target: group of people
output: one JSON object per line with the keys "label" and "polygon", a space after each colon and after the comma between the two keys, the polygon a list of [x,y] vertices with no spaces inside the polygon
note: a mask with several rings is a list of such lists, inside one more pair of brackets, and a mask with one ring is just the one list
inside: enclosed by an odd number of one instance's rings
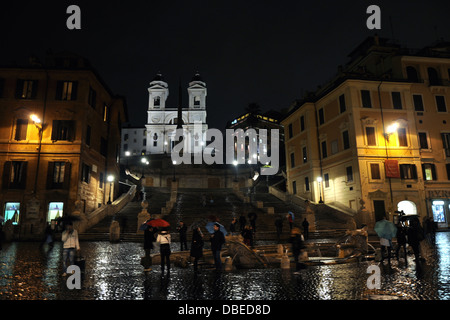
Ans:
{"label": "group of people", "polygon": [[[145,257],[149,259],[151,250],[154,248],[154,242],[160,243],[161,274],[163,274],[167,266],[167,273],[170,273],[171,261],[170,263],[171,247],[171,236],[167,229],[158,230],[157,228],[149,227],[144,231],[144,245]],[[211,249],[216,270],[222,270],[222,264],[220,254],[222,247],[225,242],[225,237],[223,233],[220,229],[220,225],[217,223],[213,224],[214,232],[210,234]],[[199,274],[198,265],[199,260],[203,257],[204,239],[204,235],[198,225],[193,230],[191,243],[190,256],[194,259],[193,264],[194,272]],[[187,226],[181,221],[177,229],[180,235],[180,249],[188,250],[187,243]],[[148,267],[144,271],[149,271],[152,269]]]}
{"label": "group of people", "polygon": [[[411,217],[406,224],[401,218],[396,225],[396,234],[397,246],[395,250],[395,255],[398,262],[400,258],[400,250],[403,249],[405,263],[407,266],[407,252],[406,245],[411,246],[414,256],[415,262],[418,263],[423,258],[424,252],[421,253],[421,246],[430,246],[434,245],[434,235],[437,228],[432,218],[428,217],[424,218],[423,227],[420,223],[419,219],[416,217]],[[392,240],[388,239],[380,238],[381,252],[381,262],[387,257],[389,265],[390,263],[392,248]],[[426,239],[426,244],[421,242]],[[385,254],[387,250],[387,256]]]}
{"label": "group of people", "polygon": [[[278,215],[275,220],[275,225],[277,232],[277,239],[279,242],[282,233],[283,227],[283,220],[281,215]],[[302,222],[303,232],[303,236],[306,241],[309,237],[309,221],[308,223],[306,216]],[[286,216],[289,226],[289,227],[291,234],[294,228],[294,221],[293,214],[288,213]]]}

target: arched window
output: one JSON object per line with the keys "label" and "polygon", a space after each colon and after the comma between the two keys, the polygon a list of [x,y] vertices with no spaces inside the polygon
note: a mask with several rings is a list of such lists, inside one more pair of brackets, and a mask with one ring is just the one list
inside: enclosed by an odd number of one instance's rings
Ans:
{"label": "arched window", "polygon": [[407,79],[411,82],[419,82],[419,77],[416,69],[412,66],[408,66],[406,69],[407,75]]}
{"label": "arched window", "polygon": [[434,68],[430,67],[426,70],[428,71],[429,84],[432,85],[440,85],[440,82],[437,70]]}
{"label": "arched window", "polygon": [[400,201],[397,206],[398,210],[399,211],[403,211],[405,215],[416,215],[417,213],[417,208],[414,202],[406,200],[402,201]]}

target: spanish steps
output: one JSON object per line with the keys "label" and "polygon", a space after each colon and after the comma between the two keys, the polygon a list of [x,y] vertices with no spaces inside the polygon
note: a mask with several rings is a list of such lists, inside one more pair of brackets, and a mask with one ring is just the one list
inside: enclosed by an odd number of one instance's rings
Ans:
{"label": "spanish steps", "polygon": [[[249,223],[248,213],[253,212],[257,214],[255,240],[276,240],[276,228],[274,223],[276,216],[280,215],[283,222],[283,230],[281,239],[287,239],[289,235],[289,225],[286,217],[289,211],[293,212],[295,216],[294,225],[301,228],[301,223],[305,214],[305,206],[283,201],[268,192],[267,186],[259,186],[250,190],[242,190],[244,195],[249,197],[250,201],[246,202],[231,189],[178,189],[175,202],[169,214],[161,214],[163,208],[170,199],[172,191],[168,188],[146,187],[144,191],[148,206],[147,211],[153,217],[158,216],[168,221],[171,225],[171,232],[175,242],[178,238],[175,228],[181,220],[189,227],[195,222],[201,222],[205,223],[213,218],[223,225],[228,231],[233,217],[239,219],[242,213]],[[142,210],[141,201],[134,200],[130,202],[119,212],[113,216],[107,217],[96,225],[80,235],[80,240],[88,240],[93,241],[98,240],[109,241],[109,228],[113,220],[119,221],[121,231],[121,241],[143,242],[143,235],[137,232],[138,228],[137,215]],[[314,227],[310,224],[310,239],[335,238],[343,235],[347,225],[348,216],[323,204],[321,205],[311,205],[315,215]],[[263,203],[263,208],[257,208],[257,202]],[[268,213],[266,208],[273,208],[273,213]],[[188,241],[192,233],[188,232]]]}

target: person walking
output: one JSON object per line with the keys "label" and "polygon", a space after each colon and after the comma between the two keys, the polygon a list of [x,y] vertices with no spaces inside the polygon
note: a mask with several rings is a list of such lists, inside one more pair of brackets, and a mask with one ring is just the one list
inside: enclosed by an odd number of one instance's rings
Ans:
{"label": "person walking", "polygon": [[216,223],[213,225],[214,231],[210,238],[212,254],[213,254],[215,266],[217,271],[220,271],[222,268],[222,264],[221,260],[220,253],[222,246],[225,242],[225,238],[223,233],[220,230],[220,225]]}
{"label": "person walking", "polygon": [[254,212],[250,212],[248,215],[249,221],[250,219],[250,223],[252,230],[252,232],[256,232],[256,226],[257,214]]}
{"label": "person walking", "polygon": [[407,265],[407,253],[406,249],[407,239],[407,234],[406,229],[402,224],[401,222],[398,222],[397,227],[397,234],[396,239],[397,237],[397,242],[396,253],[397,261],[399,261],[399,259],[400,249],[403,248],[404,253],[405,265]]}
{"label": "person walking", "polygon": [[309,236],[309,223],[306,218],[307,217],[305,217],[302,223],[303,228],[304,232],[304,236],[305,240],[308,240]]}
{"label": "person walking", "polygon": [[302,265],[299,260],[299,257],[304,247],[302,236],[300,230],[301,229],[294,227],[296,228],[292,228],[291,233],[291,235],[289,241],[291,243],[293,256],[294,256],[295,266],[296,270],[295,273],[298,273],[302,266]]}
{"label": "person walking", "polygon": [[200,227],[197,227],[197,228],[193,230],[193,232],[191,244],[190,256],[194,258],[194,273],[199,273],[198,270],[198,263],[199,259],[203,256],[203,249],[204,243],[203,238],[203,234],[200,229]]}
{"label": "person walking", "polygon": [[66,224],[65,230],[62,233],[61,239],[63,243],[63,265],[64,271],[63,276],[67,276],[67,268],[72,265],[74,265],[75,255],[80,249],[78,234],[77,230],[74,229],[72,222],[68,221]]}
{"label": "person walking", "polygon": [[52,228],[51,224],[47,224],[45,231],[44,241],[40,244],[42,248],[44,244],[47,244],[49,248],[48,251],[50,251],[54,246],[54,232]]}
{"label": "person walking", "polygon": [[293,221],[294,223],[293,217],[289,212],[287,216],[287,217],[289,225],[289,226],[292,233],[293,225]]}
{"label": "person walking", "polygon": [[233,235],[237,234],[236,233],[237,219],[235,218],[233,218],[231,223],[230,226],[230,233]]}
{"label": "person walking", "polygon": [[144,265],[144,271],[149,271],[153,270],[149,267],[152,265],[152,259],[150,255],[151,251],[154,247],[153,243],[156,239],[155,238],[155,230],[154,228],[150,226],[144,230],[144,250],[145,254],[143,263]]}
{"label": "person walking", "polygon": [[251,226],[247,225],[244,229],[241,235],[242,235],[244,244],[248,246],[253,247],[253,233],[251,229]]}
{"label": "person walking", "polygon": [[420,221],[416,218],[414,218],[410,220],[410,225],[407,231],[407,235],[408,243],[412,248],[414,253],[415,259],[416,264],[420,262],[420,242],[424,239],[424,235],[422,227],[420,225]]}
{"label": "person walking", "polygon": [[167,264],[167,273],[170,273],[170,259],[171,251],[170,247],[171,241],[171,236],[168,232],[167,230],[163,230],[158,234],[157,238],[157,242],[160,243],[160,247],[161,267],[161,272],[163,275],[165,267]]}
{"label": "person walking", "polygon": [[177,228],[178,233],[179,231],[180,247],[180,251],[184,251],[183,250],[184,247],[184,250],[188,250],[187,241],[187,227],[184,223],[183,221],[180,221],[179,225]]}

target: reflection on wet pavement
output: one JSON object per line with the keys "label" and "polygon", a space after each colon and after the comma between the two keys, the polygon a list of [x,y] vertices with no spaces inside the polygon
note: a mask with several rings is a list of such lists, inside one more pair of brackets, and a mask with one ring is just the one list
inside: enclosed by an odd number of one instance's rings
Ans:
{"label": "reflection on wet pavement", "polygon": [[[5,300],[27,299],[52,300],[137,300],[141,299],[160,300],[327,300],[364,300],[368,292],[366,282],[369,275],[366,272],[368,266],[377,263],[373,261],[364,261],[357,263],[311,266],[296,274],[291,270],[283,270],[278,268],[243,270],[218,273],[205,267],[199,275],[194,275],[192,268],[183,269],[178,267],[173,267],[169,275],[161,275],[160,266],[153,266],[151,273],[145,274],[140,263],[140,258],[143,254],[142,245],[137,243],[82,242],[82,253],[86,260],[86,270],[82,277],[82,289],[69,290],[66,285],[66,278],[62,277],[62,246],[58,242],[51,251],[45,246],[41,248],[39,243],[25,242],[14,242],[9,244],[4,244],[0,256],[0,299]],[[408,256],[408,263],[406,267],[403,259],[393,259],[390,267],[386,263],[381,265],[381,290],[383,294],[395,296],[406,299],[450,300],[450,232],[438,232],[436,236],[436,249],[431,259],[416,265],[412,255]]]}

